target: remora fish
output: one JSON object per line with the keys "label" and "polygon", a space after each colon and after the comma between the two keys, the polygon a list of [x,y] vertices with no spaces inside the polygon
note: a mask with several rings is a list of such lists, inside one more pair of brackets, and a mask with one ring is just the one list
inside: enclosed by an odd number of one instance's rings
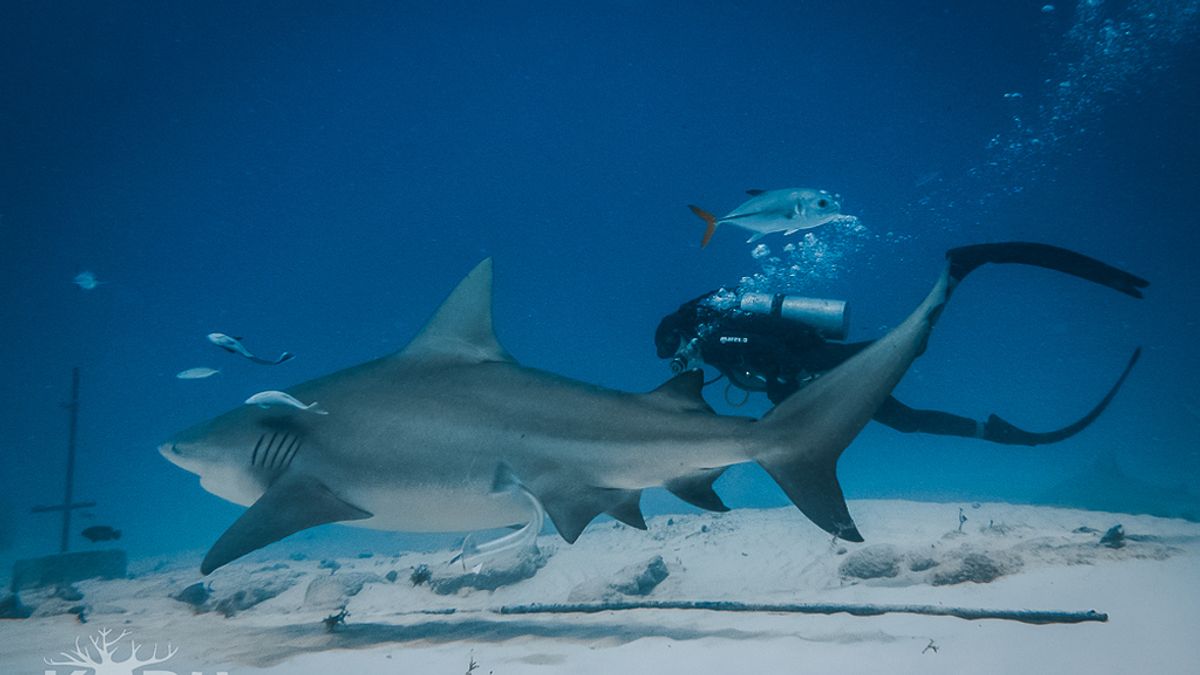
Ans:
{"label": "remora fish", "polygon": [[[243,406],[178,434],[158,449],[170,461],[200,476],[201,486],[220,497],[250,507],[212,546],[200,568],[206,574],[254,550],[304,529],[331,522],[400,531],[470,531],[531,522],[542,506],[563,538],[571,543],[602,512],[634,527],[646,528],[639,504],[642,489],[660,485],[694,506],[717,511],[728,510],[711,486],[727,466],[753,461],[763,466],[800,510],[825,531],[850,541],[862,541],[836,478],[837,460],[924,349],[931,330],[956,284],[976,267],[989,262],[1024,262],[1012,249],[1037,244],[991,244],[950,251],[950,262],[924,301],[896,329],[785,400],[759,420],[716,415],[701,397],[702,372],[684,372],[648,394],[625,393],[575,381],[517,364],[497,342],[492,328],[490,259],[482,262],[461,282],[421,332],[403,351],[295,386],[294,394],[336,406],[341,414],[320,419],[294,410]],[[1057,249],[1090,262],[1080,275],[1139,298],[1145,281],[1097,261]]]}
{"label": "remora fish", "polygon": [[702,240],[702,247],[707,246],[719,224],[730,224],[749,230],[753,233],[747,242],[754,242],[768,234],[779,232],[789,235],[801,230],[815,228],[840,215],[840,198],[826,191],[803,188],[788,188],[772,190],[746,190],[753,197],[720,219],[696,205],[688,205],[693,212],[708,224]]}
{"label": "remora fish", "polygon": [[291,359],[295,356],[289,352],[284,352],[275,360],[270,360],[259,357],[251,353],[241,342],[242,337],[233,337],[220,333],[213,332],[208,335],[207,339],[217,346],[229,352],[239,354],[256,363],[267,365],[277,365]]}
{"label": "remora fish", "polygon": [[210,377],[220,372],[219,370],[207,367],[197,367],[184,370],[176,374],[177,379],[201,379]]}
{"label": "remora fish", "polygon": [[274,406],[285,406],[304,411],[309,411],[321,415],[327,415],[328,412],[318,407],[316,402],[306,405],[287,393],[275,390],[268,390],[251,395],[244,403],[248,405],[255,405],[264,409]]}

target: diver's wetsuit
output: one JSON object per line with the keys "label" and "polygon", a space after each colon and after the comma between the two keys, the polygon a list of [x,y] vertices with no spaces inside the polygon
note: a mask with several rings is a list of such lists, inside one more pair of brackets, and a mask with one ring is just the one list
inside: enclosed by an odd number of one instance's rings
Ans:
{"label": "diver's wetsuit", "polygon": [[[732,384],[748,391],[763,391],[775,405],[812,380],[866,348],[872,341],[843,343],[826,340],[810,328],[787,319],[729,309],[716,309],[708,301],[714,293],[705,294],[688,302],[662,320],[654,337],[659,358],[678,358],[681,350],[691,349],[691,354],[720,371]],[[873,415],[875,420],[901,432],[917,432],[977,438],[1002,444],[1030,446],[1061,441],[1081,431],[1100,415],[1118,391],[1140,355],[1140,349],[1134,353],[1123,373],[1107,394],[1087,415],[1062,429],[1039,433],[1024,431],[993,414],[984,422],[942,411],[914,409],[890,395]],[[975,245],[948,251],[952,277],[957,280],[985,263],[1022,263],[1056,270],[1098,283],[1138,298],[1145,281],[1100,262],[1068,250],[1042,244],[1012,243]]]}

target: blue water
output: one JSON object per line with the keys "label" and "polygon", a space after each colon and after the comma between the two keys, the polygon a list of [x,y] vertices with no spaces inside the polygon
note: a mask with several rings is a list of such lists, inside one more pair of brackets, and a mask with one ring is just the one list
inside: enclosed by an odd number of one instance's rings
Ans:
{"label": "blue water", "polygon": [[[99,504],[76,518],[73,548],[91,547],[76,532],[91,523],[117,526],[134,558],[205,549],[240,512],[157,455],[156,444],[184,427],[237,405],[252,392],[286,386],[402,348],[463,274],[486,255],[496,259],[496,332],[521,362],[608,387],[648,391],[670,375],[651,342],[658,320],[682,301],[765,271],[740,231],[723,227],[705,250],[689,202],[723,213],[742,202],[744,188],[811,187],[839,192],[861,230],[824,226],[789,282],[809,293],[852,301],[855,340],[877,336],[909,313],[935,280],[948,247],[986,241],[1033,240],[1073,248],[1151,279],[1142,302],[1038,269],[987,269],[965,282],[897,394],[904,402],[983,418],[992,411],[1031,430],[1054,428],[1090,409],[1139,344],[1146,352],[1118,399],[1091,429],[1062,444],[1031,449],[898,433],[872,423],[840,460],[840,477],[848,497],[1030,500],[1108,455],[1141,480],[1200,489],[1200,412],[1196,189],[1200,182],[1200,4],[1196,0],[973,3],[931,1],[902,3],[504,3],[353,3],[349,9],[302,3],[3,3],[0,7],[0,375],[0,561],[56,550],[59,520],[29,507],[61,501],[71,367],[83,371],[76,496]],[[733,507],[783,505],[787,500],[760,470],[748,467],[730,471],[716,487]],[[243,336],[254,351],[299,355],[279,367],[260,367],[220,351],[204,339],[213,330]],[[330,526],[315,535],[329,546],[400,547],[415,540]],[[650,513],[690,509],[662,491],[644,500]],[[761,413],[765,400],[734,411],[715,384],[708,397],[724,413]],[[181,382],[173,374],[198,365],[222,369],[213,379]],[[84,292],[70,281],[84,269],[106,283]],[[786,240],[776,233],[761,241],[780,257]],[[819,533],[797,513],[797,537]]]}

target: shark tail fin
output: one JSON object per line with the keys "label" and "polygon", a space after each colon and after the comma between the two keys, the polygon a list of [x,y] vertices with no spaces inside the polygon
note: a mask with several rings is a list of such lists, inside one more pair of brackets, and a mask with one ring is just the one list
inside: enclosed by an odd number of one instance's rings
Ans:
{"label": "shark tail fin", "polygon": [[688,205],[689,209],[696,215],[706,222],[707,227],[702,239],[701,246],[703,248],[707,246],[715,232],[718,225],[717,219],[714,215],[699,207],[694,205]]}
{"label": "shark tail fin", "polygon": [[[924,352],[930,334],[954,288],[972,271],[986,264],[1021,264],[1050,269],[1096,283],[1137,298],[1150,282],[1086,256],[1053,246],[1021,242],[1012,242],[961,247],[947,252],[947,266],[923,302],[897,327],[776,406],[761,419],[759,449],[754,458],[777,482],[794,504],[821,529],[849,541],[863,541],[850,515],[835,471],[839,456],[880,407],[917,357]],[[1136,352],[1125,372],[1104,402],[1081,421],[1085,426],[1107,405],[1137,358]],[[993,431],[1011,431],[1000,420]]]}

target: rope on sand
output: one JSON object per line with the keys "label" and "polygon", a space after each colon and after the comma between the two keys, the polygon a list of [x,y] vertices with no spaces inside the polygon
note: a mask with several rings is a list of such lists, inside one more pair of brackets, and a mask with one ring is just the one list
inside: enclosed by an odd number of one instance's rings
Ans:
{"label": "rope on sand", "polygon": [[995,619],[1042,625],[1047,624],[1067,624],[1089,622],[1106,622],[1109,615],[1094,610],[1078,611],[1031,610],[1003,610],[925,605],[893,604],[769,603],[747,603],[732,601],[619,601],[615,602],[506,605],[493,610],[501,615],[576,613],[595,613],[643,609],[778,613],[822,614],[846,613],[857,616],[876,616],[891,613],[903,613],[936,616],[951,616],[968,620]]}

